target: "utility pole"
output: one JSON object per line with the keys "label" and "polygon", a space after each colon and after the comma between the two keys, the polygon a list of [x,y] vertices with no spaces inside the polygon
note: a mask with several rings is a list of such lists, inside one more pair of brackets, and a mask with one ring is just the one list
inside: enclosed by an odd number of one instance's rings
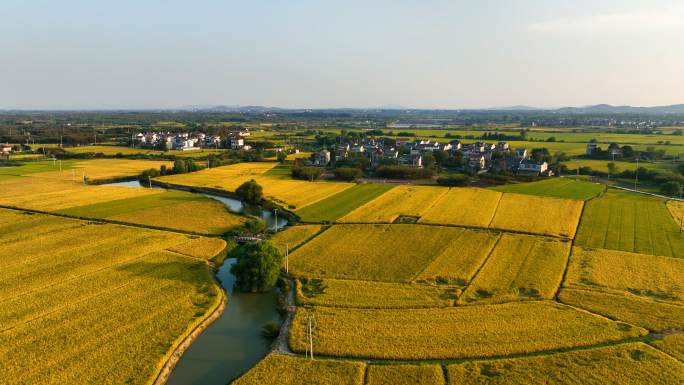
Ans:
{"label": "utility pole", "polygon": [[289,273],[289,244],[291,243],[285,243],[286,247],[286,273]]}
{"label": "utility pole", "polygon": [[576,180],[579,180],[579,174],[580,162],[581,161],[577,160],[576,176]]}
{"label": "utility pole", "polygon": [[82,182],[85,186],[86,183],[85,180],[85,176],[83,171],[82,174]]}
{"label": "utility pole", "polygon": [[75,178],[74,171],[72,168],[71,172],[72,170],[72,182],[75,182]]}
{"label": "utility pole", "polygon": [[635,177],[635,185],[634,189],[637,190],[638,174],[639,162],[639,158],[636,158],[637,164],[636,172]]}
{"label": "utility pole", "polygon": [[62,171],[62,164],[60,159],[60,171]]}
{"label": "utility pole", "polygon": [[312,323],[311,325],[312,320],[314,317],[314,315],[308,315],[304,318],[308,320],[308,327],[309,341],[311,356],[312,361],[313,359],[313,352],[312,333]]}
{"label": "utility pole", "polygon": [[277,209],[274,209],[275,223],[274,221],[275,227],[275,232],[276,234],[278,229],[277,226]]}
{"label": "utility pole", "polygon": [[150,190],[152,188],[151,181],[151,177],[152,176],[148,175],[149,186]]}

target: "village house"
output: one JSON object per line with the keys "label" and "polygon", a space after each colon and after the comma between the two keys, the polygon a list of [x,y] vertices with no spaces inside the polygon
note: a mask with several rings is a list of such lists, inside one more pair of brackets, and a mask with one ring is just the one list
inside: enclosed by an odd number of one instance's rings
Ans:
{"label": "village house", "polygon": [[8,144],[6,145],[0,144],[0,153],[4,154],[8,154],[12,151],[12,147]]}
{"label": "village house", "polygon": [[409,139],[403,138],[400,138],[396,139],[396,146],[407,146],[408,142],[409,144]]}
{"label": "village house", "polygon": [[520,165],[522,161],[522,159],[518,158],[508,157],[504,157],[499,160],[498,164],[493,167],[496,169],[513,171],[517,170]]}
{"label": "village house", "polygon": [[343,159],[346,159],[348,156],[347,150],[339,149],[341,150],[337,150],[335,154],[335,162],[337,162]]}
{"label": "village house", "polygon": [[315,152],[312,158],[309,158],[308,163],[309,165],[316,166],[320,166],[324,167],[328,165],[330,162],[330,152],[326,150],[320,150],[322,151]]}
{"label": "village house", "polygon": [[422,156],[414,154],[404,154],[406,155],[402,155],[397,158],[398,165],[411,167],[416,168],[422,168]]}
{"label": "village house", "polygon": [[485,157],[480,153],[474,153],[469,156],[469,164],[471,168],[480,170],[484,169],[485,165]]}
{"label": "village house", "polygon": [[599,147],[597,146],[599,145],[591,144],[586,146],[586,155],[592,155],[592,152]]}
{"label": "village house", "polygon": [[523,160],[518,167],[518,171],[522,173],[528,174],[532,174],[537,175],[546,173],[548,169],[548,164],[544,161]]}
{"label": "village house", "polygon": [[498,148],[504,152],[508,152],[510,148],[508,143],[506,142],[499,142],[497,145]]}
{"label": "village house", "polygon": [[522,159],[526,159],[529,155],[526,149],[522,148],[517,148],[519,149],[515,149],[515,156],[518,158]]}
{"label": "village house", "polygon": [[250,150],[251,146],[245,144],[244,139],[241,137],[234,137],[236,136],[229,138],[229,145],[231,149],[236,150],[241,150],[239,149],[246,150]]}

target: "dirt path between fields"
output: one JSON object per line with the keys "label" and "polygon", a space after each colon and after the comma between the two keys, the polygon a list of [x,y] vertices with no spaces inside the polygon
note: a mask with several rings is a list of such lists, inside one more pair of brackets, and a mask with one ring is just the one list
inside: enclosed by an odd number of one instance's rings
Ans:
{"label": "dirt path between fields", "polygon": [[166,362],[155,380],[154,385],[164,385],[169,375],[183,354],[187,349],[202,332],[221,315],[227,304],[227,298],[223,288],[216,279],[213,273],[211,273],[212,278],[219,289],[221,295],[221,299],[218,307],[199,325],[191,332],[172,353],[167,362]]}
{"label": "dirt path between fields", "polygon": [[285,319],[278,335],[272,346],[271,353],[290,355],[294,355],[294,352],[290,348],[288,343],[290,332],[295,312],[297,308],[295,298],[295,292],[296,288],[294,280],[288,280],[288,284],[292,289],[287,292],[285,296],[285,310],[286,312]]}

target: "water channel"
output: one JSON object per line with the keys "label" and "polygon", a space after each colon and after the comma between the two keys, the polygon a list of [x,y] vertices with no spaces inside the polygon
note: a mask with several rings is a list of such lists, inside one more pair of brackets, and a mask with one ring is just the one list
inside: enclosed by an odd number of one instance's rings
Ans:
{"label": "water channel", "polygon": [[[261,206],[255,205],[249,205],[243,204],[240,200],[223,196],[201,193],[200,194],[222,202],[228,205],[235,211],[252,215],[261,219],[265,222],[267,229],[273,229],[275,226],[275,214],[272,212],[264,210]],[[149,188],[148,184],[144,184],[137,181],[130,181],[126,182],[122,182],[107,184],[104,186],[118,186],[141,187]],[[278,228],[284,227],[288,221],[286,218],[278,217],[277,222]],[[157,189],[161,189],[173,191],[183,191],[185,190],[168,189],[158,186],[152,185],[152,188]]]}
{"label": "water channel", "polygon": [[[204,331],[198,337],[184,353],[169,376],[166,385],[226,385],[238,376],[252,368],[269,353],[271,341],[263,339],[260,334],[263,323],[270,321],[280,321],[280,316],[277,310],[277,289],[267,293],[241,293],[234,287],[235,277],[229,273],[230,265],[236,260],[226,259],[216,275],[225,290],[228,301],[223,313]],[[247,212],[263,219],[271,229],[275,223],[274,213],[266,212],[259,206],[243,206],[239,200],[214,195],[202,194],[228,204],[235,211]],[[144,187],[138,181],[107,184],[123,186]],[[288,221],[278,217],[278,227],[284,226]]]}

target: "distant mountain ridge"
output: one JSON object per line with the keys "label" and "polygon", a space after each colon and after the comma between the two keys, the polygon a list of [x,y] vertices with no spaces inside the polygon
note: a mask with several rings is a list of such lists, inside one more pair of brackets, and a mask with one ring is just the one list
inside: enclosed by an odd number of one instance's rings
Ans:
{"label": "distant mountain ridge", "polygon": [[[663,113],[684,114],[684,104],[678,104],[666,106],[643,107],[621,106],[614,106],[607,104],[599,104],[580,107],[546,108],[540,108],[524,105],[506,106],[487,108],[479,108],[465,109],[472,111],[547,111],[563,113]],[[186,105],[176,108],[176,110],[192,110],[212,112],[239,111],[294,111],[303,109],[289,109],[276,107],[254,106],[212,105]],[[336,111],[362,111],[379,109],[386,110],[423,110],[421,109],[411,109],[400,105],[392,104],[371,108],[333,108],[311,109],[304,109],[303,110]]]}

